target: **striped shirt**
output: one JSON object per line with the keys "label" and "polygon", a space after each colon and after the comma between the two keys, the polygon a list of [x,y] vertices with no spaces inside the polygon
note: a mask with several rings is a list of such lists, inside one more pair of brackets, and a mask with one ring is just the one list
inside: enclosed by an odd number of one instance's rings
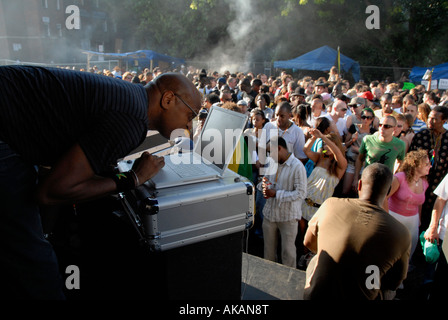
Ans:
{"label": "striped shirt", "polygon": [[147,93],[143,86],[125,81],[91,73],[60,69],[24,66],[0,66],[0,88],[1,92],[0,113],[0,139],[9,144],[12,149],[32,164],[47,165],[51,166],[76,143],[80,144],[95,173],[105,172],[116,164],[117,159],[125,156],[144,141],[149,125],[147,116],[148,102]]}
{"label": "striped shirt", "polygon": [[412,130],[416,133],[420,132],[422,130],[427,128],[427,126],[425,122],[417,118],[416,118],[412,126]]}
{"label": "striped shirt", "polygon": [[305,168],[301,161],[299,160],[292,154],[291,155],[286,162],[278,165],[277,173],[266,177],[271,181],[276,192],[276,197],[267,199],[263,212],[264,217],[273,222],[282,222],[296,220],[300,220],[302,216],[302,212],[301,209],[303,201],[307,194],[307,177]]}

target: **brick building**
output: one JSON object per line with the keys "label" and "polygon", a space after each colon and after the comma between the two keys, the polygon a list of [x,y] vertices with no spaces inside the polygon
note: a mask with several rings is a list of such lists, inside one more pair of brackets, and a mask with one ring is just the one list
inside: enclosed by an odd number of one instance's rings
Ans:
{"label": "brick building", "polygon": [[86,50],[110,52],[116,52],[120,50],[121,40],[116,38],[116,27],[108,13],[109,8],[106,0],[0,0],[0,60],[43,63],[81,63],[86,61],[86,57],[81,51]]}

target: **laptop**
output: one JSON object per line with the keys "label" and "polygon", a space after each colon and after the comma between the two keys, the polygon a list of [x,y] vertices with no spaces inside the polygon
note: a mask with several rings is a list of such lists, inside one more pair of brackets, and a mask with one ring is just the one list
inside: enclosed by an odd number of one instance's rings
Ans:
{"label": "laptop", "polygon": [[194,145],[193,152],[165,155],[165,166],[151,179],[144,184],[159,189],[220,179],[228,166],[242,134],[247,120],[247,115],[236,112],[216,106],[212,106],[205,122],[201,133],[198,139]]}

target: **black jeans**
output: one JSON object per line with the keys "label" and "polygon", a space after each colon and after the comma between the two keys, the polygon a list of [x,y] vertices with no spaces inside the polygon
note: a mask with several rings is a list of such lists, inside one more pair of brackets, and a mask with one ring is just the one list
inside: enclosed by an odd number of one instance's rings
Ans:
{"label": "black jeans", "polygon": [[51,245],[43,236],[42,225],[38,206],[33,197],[36,186],[37,174],[33,165],[27,163],[6,144],[0,141],[0,298],[5,299],[64,299],[62,284],[62,278],[59,271],[55,253]]}

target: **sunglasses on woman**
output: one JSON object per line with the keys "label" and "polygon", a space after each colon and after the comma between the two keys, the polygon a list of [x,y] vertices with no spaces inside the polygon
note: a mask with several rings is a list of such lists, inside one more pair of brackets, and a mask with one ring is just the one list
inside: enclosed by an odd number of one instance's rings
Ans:
{"label": "sunglasses on woman", "polygon": [[365,120],[366,119],[370,120],[374,118],[371,116],[361,115],[361,119]]}

